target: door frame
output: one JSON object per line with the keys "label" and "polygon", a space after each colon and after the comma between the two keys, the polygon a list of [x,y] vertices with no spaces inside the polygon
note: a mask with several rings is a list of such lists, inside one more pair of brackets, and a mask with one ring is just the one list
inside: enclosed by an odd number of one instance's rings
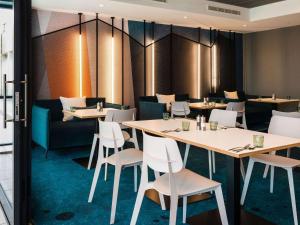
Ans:
{"label": "door frame", "polygon": [[[15,121],[14,124],[14,202],[14,214],[13,219],[14,225],[24,225],[29,223],[31,216],[31,209],[30,205],[31,193],[31,95],[31,27],[31,12],[32,8],[31,4],[31,0],[14,0],[14,82],[15,80],[14,92],[20,92],[20,100],[22,97],[24,101],[20,101],[20,106],[19,110],[20,118],[24,118],[26,114],[27,122],[27,127],[25,127],[23,121]],[[24,85],[20,82],[24,80],[25,74],[28,74],[28,94],[27,99],[24,99]],[[24,107],[27,100],[27,112],[24,111]]]}

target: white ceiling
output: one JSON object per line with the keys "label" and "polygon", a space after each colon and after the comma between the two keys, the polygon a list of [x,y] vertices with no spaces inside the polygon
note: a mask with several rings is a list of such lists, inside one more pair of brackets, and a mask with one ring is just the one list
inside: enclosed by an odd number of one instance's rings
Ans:
{"label": "white ceiling", "polygon": [[[167,3],[156,2],[152,0],[50,0],[32,0],[33,7],[38,9],[76,13],[81,12],[94,15],[96,12],[106,16],[113,16],[133,20],[142,20],[153,21],[159,23],[170,24],[194,27],[213,28],[223,30],[230,30],[240,32],[253,32],[291,26],[300,25],[300,0],[289,0],[249,9],[203,0],[167,0]],[[216,6],[240,11],[242,15],[232,15],[224,13],[212,12],[207,11],[208,5]]]}

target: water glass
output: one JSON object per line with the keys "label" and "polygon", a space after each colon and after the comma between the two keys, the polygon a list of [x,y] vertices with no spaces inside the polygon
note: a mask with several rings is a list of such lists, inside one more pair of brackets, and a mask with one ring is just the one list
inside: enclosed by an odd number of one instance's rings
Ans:
{"label": "water glass", "polygon": [[217,130],[218,126],[218,122],[216,121],[212,121],[208,122],[210,123],[210,130],[215,131]]}
{"label": "water glass", "polygon": [[169,118],[169,113],[165,112],[167,113],[163,113],[163,120],[169,120],[170,116]]}
{"label": "water glass", "polygon": [[189,121],[182,121],[182,130],[185,131],[189,131],[190,123]]}
{"label": "water glass", "polygon": [[264,146],[264,136],[262,135],[253,135],[253,145],[254,147],[258,147],[260,148]]}

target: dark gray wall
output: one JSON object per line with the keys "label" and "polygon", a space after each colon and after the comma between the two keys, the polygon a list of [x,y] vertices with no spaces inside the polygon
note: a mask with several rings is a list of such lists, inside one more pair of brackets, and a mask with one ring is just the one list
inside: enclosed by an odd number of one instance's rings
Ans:
{"label": "dark gray wall", "polygon": [[293,96],[291,97],[300,98],[300,26],[292,27],[248,34],[244,35],[244,82],[245,89],[248,94],[265,95],[270,95],[275,92],[280,97]]}

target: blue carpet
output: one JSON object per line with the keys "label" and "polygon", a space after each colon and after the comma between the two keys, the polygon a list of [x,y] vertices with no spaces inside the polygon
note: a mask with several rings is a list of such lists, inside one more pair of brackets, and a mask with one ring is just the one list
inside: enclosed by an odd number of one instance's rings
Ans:
{"label": "blue carpet", "polygon": [[[93,176],[94,170],[89,171],[73,161],[72,159],[89,155],[89,148],[68,149],[49,152],[48,160],[44,158],[44,153],[43,149],[39,147],[35,147],[32,151],[32,195],[33,219],[36,225],[74,225],[109,224],[113,181],[114,168],[110,165],[108,175],[108,180],[104,182],[102,169],[93,202],[88,204],[87,200]],[[275,169],[275,179],[274,194],[269,194],[269,179],[263,179],[262,177],[264,166],[256,164],[254,168],[253,174],[246,200],[245,209],[270,221],[276,224],[283,225],[292,225],[293,221],[287,176],[286,171],[279,169]],[[133,168],[127,168],[122,171],[119,192],[115,224],[124,225],[129,224],[137,194],[133,190]],[[162,211],[160,207],[146,198],[144,198],[143,204],[140,212],[137,224],[150,225],[157,225],[168,224],[169,211]],[[208,176],[208,170],[207,151],[191,148],[190,154],[187,167],[192,170],[205,176]],[[216,173],[213,179],[223,184],[223,193],[226,200],[226,160],[224,156],[217,154],[216,161]],[[188,205],[187,217],[189,217],[217,207],[214,198],[208,200]],[[300,173],[295,171],[294,176],[296,196],[298,203],[300,202]],[[56,216],[65,212],[71,212],[75,214],[71,219],[63,221],[56,219]],[[182,218],[182,208],[179,208],[177,224],[181,224]],[[297,157],[296,153],[293,151],[293,157]],[[180,145],[181,149],[185,149],[183,145]]]}

